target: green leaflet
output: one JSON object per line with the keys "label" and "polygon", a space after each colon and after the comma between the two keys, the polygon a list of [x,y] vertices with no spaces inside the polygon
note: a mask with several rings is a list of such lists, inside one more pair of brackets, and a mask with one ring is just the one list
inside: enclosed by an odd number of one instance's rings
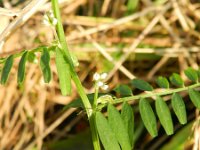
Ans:
{"label": "green leaflet", "polygon": [[123,150],[131,150],[131,146],[128,133],[126,129],[125,125],[120,114],[116,108],[111,104],[109,104],[108,107],[108,121],[111,128],[115,135],[115,136],[117,139],[120,145]]}
{"label": "green leaflet", "polygon": [[189,96],[191,100],[195,107],[197,107],[200,111],[200,93],[197,91],[193,89],[189,89],[188,92],[189,92]]}
{"label": "green leaflet", "polygon": [[23,83],[25,75],[25,68],[27,57],[28,52],[27,51],[23,53],[25,54],[23,54],[19,63],[18,69],[17,80],[18,84],[19,84]]}
{"label": "green leaflet", "polygon": [[174,131],[173,126],[172,118],[170,112],[170,111],[166,103],[161,97],[157,97],[155,104],[156,107],[156,111],[161,124],[165,130],[167,134],[168,135],[174,134],[172,133],[174,132],[173,129]]}
{"label": "green leaflet", "polygon": [[200,68],[196,71],[197,73],[199,79],[200,77]]}
{"label": "green leaflet", "polygon": [[132,95],[132,91],[130,87],[124,84],[121,84],[119,85],[115,88],[114,89],[115,92],[121,94],[119,95],[123,97],[126,96],[131,96]]}
{"label": "green leaflet", "polygon": [[172,95],[172,99],[171,101],[172,107],[178,119],[181,124],[186,124],[187,122],[187,117],[185,104],[182,98],[179,94],[175,93]]}
{"label": "green leaflet", "polygon": [[36,58],[36,56],[34,52],[29,51],[27,56],[27,60],[32,63],[35,62]]}
{"label": "green leaflet", "polygon": [[141,89],[139,90],[149,91],[153,91],[153,88],[150,84],[143,80],[137,79],[133,79],[131,82],[132,85],[136,88]]}
{"label": "green leaflet", "polygon": [[64,55],[61,50],[57,47],[56,50],[56,64],[59,80],[59,82],[61,90],[62,95],[70,95],[71,93],[71,78],[70,67],[65,57],[64,56]]}
{"label": "green leaflet", "polygon": [[158,135],[157,126],[156,116],[155,115],[150,104],[149,103],[146,99],[140,99],[139,104],[139,109],[141,117],[146,128],[153,138],[154,137]]}
{"label": "green leaflet", "polygon": [[122,108],[121,112],[121,116],[125,125],[126,129],[127,134],[128,132],[130,143],[131,143],[131,147],[133,147],[134,135],[134,115],[132,107],[126,102],[124,102]]}
{"label": "green leaflet", "polygon": [[191,133],[194,123],[194,121],[191,121],[179,130],[171,137],[169,138],[171,139],[163,144],[162,145],[159,149],[160,150],[184,150],[188,142],[190,141]]}
{"label": "green leaflet", "polygon": [[40,65],[43,75],[45,83],[49,83],[51,79],[51,75],[50,62],[50,55],[48,49],[45,47],[44,46],[40,60]]}
{"label": "green leaflet", "polygon": [[190,67],[188,68],[184,71],[184,72],[187,77],[187,78],[196,83],[198,82],[198,75],[197,71]]}
{"label": "green leaflet", "polygon": [[182,79],[179,74],[175,73],[173,73],[171,77],[170,75],[170,79],[171,83],[178,87],[183,87],[184,85],[184,83]]}
{"label": "green leaflet", "polygon": [[103,145],[105,149],[106,150],[120,150],[120,147],[114,133],[113,132],[109,125],[107,120],[103,115],[101,112],[97,112],[96,115],[96,125],[99,136]]}
{"label": "green leaflet", "polygon": [[6,60],[1,73],[1,84],[5,85],[4,84],[6,83],[9,76],[9,74],[11,70],[13,64],[14,58],[13,54],[12,56],[11,54]]}
{"label": "green leaflet", "polygon": [[156,83],[162,88],[164,88],[168,89],[169,87],[169,83],[167,79],[167,78],[160,76],[156,79]]}

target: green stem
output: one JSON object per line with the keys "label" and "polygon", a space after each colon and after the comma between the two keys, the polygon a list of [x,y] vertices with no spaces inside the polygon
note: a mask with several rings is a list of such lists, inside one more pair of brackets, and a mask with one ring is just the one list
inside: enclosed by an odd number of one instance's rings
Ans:
{"label": "green stem", "polygon": [[95,87],[94,100],[92,108],[93,106],[93,110],[96,110],[97,106],[97,102],[98,96],[99,88],[95,82]]}
{"label": "green stem", "polygon": [[79,78],[75,70],[75,68],[73,64],[73,62],[70,55],[66,40],[65,35],[62,24],[61,19],[59,7],[58,2],[58,0],[51,0],[52,6],[53,11],[56,19],[57,19],[58,22],[56,26],[57,36],[58,34],[59,41],[63,50],[63,52],[65,56],[66,57],[70,67],[71,75],[73,80],[76,85],[78,92],[81,98],[83,103],[89,120],[92,136],[94,148],[96,150],[100,150],[100,145],[98,136],[95,123],[95,111],[93,111],[92,107],[86,94]]}
{"label": "green stem", "polygon": [[52,0],[52,7],[54,12],[55,18],[56,18],[58,22],[56,26],[56,29],[59,40],[60,43],[64,54],[67,59],[68,62],[70,66],[70,70],[71,72],[72,78],[74,81],[76,85],[78,91],[82,99],[84,106],[85,106],[88,117],[90,117],[92,114],[92,108],[87,96],[86,95],[78,76],[76,72],[75,73],[75,68],[73,64],[73,62],[70,55],[66,40],[65,35],[62,24],[61,19],[60,12],[58,4],[58,0]]}
{"label": "green stem", "polygon": [[[125,101],[130,101],[137,100],[143,98],[148,98],[156,96],[160,96],[169,95],[171,94],[180,92],[188,90],[190,88],[195,88],[200,87],[200,83],[198,83],[185,87],[174,89],[166,89],[165,91],[161,92],[152,92],[147,94],[143,94],[139,95],[126,97],[120,98],[115,99],[113,102],[113,104],[117,104],[121,103]],[[106,104],[101,104],[103,105],[99,105],[98,108],[98,109],[102,110],[101,109],[106,106]]]}

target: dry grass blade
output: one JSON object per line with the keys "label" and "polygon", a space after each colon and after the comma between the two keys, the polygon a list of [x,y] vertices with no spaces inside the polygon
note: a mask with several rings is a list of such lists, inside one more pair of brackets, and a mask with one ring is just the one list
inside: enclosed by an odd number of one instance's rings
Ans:
{"label": "dry grass blade", "polygon": [[[99,45],[101,44],[99,44],[93,40],[92,39],[90,36],[91,35],[86,35],[86,38],[90,41],[91,41],[94,47],[97,48],[98,51],[109,61],[115,65],[115,60],[108,54],[104,48]],[[126,75],[129,79],[133,79],[136,78],[132,73],[123,66],[121,66],[120,65],[119,70],[123,72],[125,76]],[[78,26],[79,30],[84,33],[85,30],[80,26]]]}

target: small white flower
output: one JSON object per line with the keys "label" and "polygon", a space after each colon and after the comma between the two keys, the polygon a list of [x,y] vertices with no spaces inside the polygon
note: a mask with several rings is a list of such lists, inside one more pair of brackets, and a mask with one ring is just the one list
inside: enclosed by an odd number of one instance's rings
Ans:
{"label": "small white flower", "polygon": [[106,84],[102,85],[104,86],[101,86],[102,91],[103,90],[106,90],[110,87]]}
{"label": "small white flower", "polygon": [[100,78],[100,74],[96,73],[93,75],[93,80],[98,81]]}
{"label": "small white flower", "polygon": [[107,76],[107,73],[101,73],[103,74],[95,73],[93,76],[93,80],[94,80],[98,88],[101,88],[103,90],[107,90],[109,86],[103,82],[104,78],[105,80]]}
{"label": "small white flower", "polygon": [[56,18],[53,18],[52,23],[54,26],[57,25],[58,22]]}
{"label": "small white flower", "polygon": [[97,84],[98,87],[101,87],[105,84],[101,81],[98,81]]}
{"label": "small white flower", "polygon": [[52,11],[47,12],[44,16],[43,23],[48,26],[55,26],[57,23],[58,22],[54,15]]}
{"label": "small white flower", "polygon": [[106,73],[102,73],[100,76],[101,80],[107,79],[105,78],[109,75]]}
{"label": "small white flower", "polygon": [[45,20],[49,20],[49,16],[48,18],[47,14],[44,14],[43,19]]}
{"label": "small white flower", "polygon": [[43,23],[44,25],[49,26],[51,25],[49,21],[45,19],[44,18]]}
{"label": "small white flower", "polygon": [[49,13],[50,18],[54,18],[54,15],[52,10],[50,10]]}

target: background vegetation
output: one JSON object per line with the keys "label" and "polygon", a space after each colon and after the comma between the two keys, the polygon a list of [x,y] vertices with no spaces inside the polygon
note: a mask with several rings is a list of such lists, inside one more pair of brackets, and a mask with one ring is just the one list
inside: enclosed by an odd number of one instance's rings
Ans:
{"label": "background vegetation", "polygon": [[[188,85],[189,83],[184,74],[184,69],[190,66],[195,69],[199,69],[200,23],[200,4],[198,0],[61,0],[60,5],[63,23],[70,50],[73,51],[78,58],[80,64],[77,71],[88,93],[94,93],[92,77],[95,72],[108,72],[108,78],[107,82],[110,88],[110,93],[116,96],[128,96],[130,93],[121,92],[113,89],[121,84],[129,84],[130,80],[136,77],[150,82],[154,86],[155,82],[155,78],[161,75],[168,77],[174,72],[179,73]],[[90,137],[87,119],[84,112],[79,109],[64,109],[62,108],[78,97],[74,84],[72,95],[67,97],[62,96],[59,89],[58,78],[54,58],[51,59],[51,67],[53,74],[53,80],[48,84],[44,84],[42,74],[38,64],[39,56],[38,54],[34,60],[26,65],[26,78],[23,86],[17,85],[16,71],[17,72],[19,59],[15,60],[8,82],[5,86],[0,86],[0,145],[1,149],[43,149],[76,149],[81,147],[81,149],[92,149],[92,145]],[[30,50],[42,45],[49,45],[53,39],[53,33],[51,29],[43,24],[43,16],[51,7],[49,1],[45,0],[40,1],[36,0],[29,1],[17,0],[5,0],[0,2],[0,45],[0,57],[3,58],[13,54],[18,53],[24,50]],[[135,113],[135,149],[186,149],[197,148],[199,144],[199,112],[194,108],[193,104],[189,101],[187,93],[182,92],[187,108],[188,122],[184,127],[180,125],[173,113],[173,119],[175,127],[175,134],[171,136],[167,136],[161,126],[157,137],[153,139],[145,129],[140,117],[138,103],[132,103]],[[141,91],[132,88],[133,94],[139,94]],[[167,96],[163,98],[167,101],[171,98]],[[163,89],[155,89],[160,92]],[[122,108],[119,104],[118,109]]]}

